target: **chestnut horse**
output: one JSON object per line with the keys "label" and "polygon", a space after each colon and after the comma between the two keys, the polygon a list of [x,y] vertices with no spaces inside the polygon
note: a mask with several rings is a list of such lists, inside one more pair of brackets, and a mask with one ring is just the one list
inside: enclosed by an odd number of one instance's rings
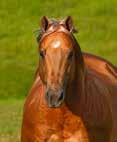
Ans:
{"label": "chestnut horse", "polygon": [[22,129],[21,142],[113,142],[117,140],[117,74],[117,70],[112,64],[105,60],[96,56],[86,53],[82,53],[80,47],[72,33],[76,32],[71,18],[70,16],[63,20],[51,20],[44,16],[41,21],[41,32],[38,37],[40,58],[39,65],[36,73],[36,77],[32,87],[24,105],[24,111]]}

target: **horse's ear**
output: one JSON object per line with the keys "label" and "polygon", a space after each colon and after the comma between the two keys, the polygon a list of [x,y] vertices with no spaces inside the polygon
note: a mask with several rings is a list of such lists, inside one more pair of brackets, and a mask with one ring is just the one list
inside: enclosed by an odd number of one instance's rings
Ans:
{"label": "horse's ear", "polygon": [[47,17],[45,16],[44,15],[41,19],[41,29],[45,32],[47,30],[49,23],[49,21]]}
{"label": "horse's ear", "polygon": [[64,23],[65,22],[66,29],[70,32],[75,33],[79,32],[75,29],[75,28],[73,24],[73,21],[71,16],[69,16],[65,19]]}

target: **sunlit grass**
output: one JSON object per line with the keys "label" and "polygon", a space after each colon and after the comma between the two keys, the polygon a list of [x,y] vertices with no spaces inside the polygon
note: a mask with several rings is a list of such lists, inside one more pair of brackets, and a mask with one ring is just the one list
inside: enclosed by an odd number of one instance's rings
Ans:
{"label": "sunlit grass", "polygon": [[7,99],[9,100],[0,100],[0,142],[19,142],[20,138],[21,127],[22,113],[23,101],[21,100],[11,99]]}

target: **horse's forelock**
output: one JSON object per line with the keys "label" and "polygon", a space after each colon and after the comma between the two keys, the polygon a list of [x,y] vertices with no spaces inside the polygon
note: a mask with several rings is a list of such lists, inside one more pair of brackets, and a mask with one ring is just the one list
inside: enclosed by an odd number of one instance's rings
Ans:
{"label": "horse's forelock", "polygon": [[[44,30],[42,28],[36,31],[38,32],[37,35],[37,42],[39,43],[42,38],[45,34],[48,35],[46,34],[50,34],[56,31],[59,27],[61,25],[66,29],[64,26],[63,21],[63,20],[49,19],[49,23],[48,27],[46,31],[42,31]],[[47,30],[50,29],[52,30]]]}

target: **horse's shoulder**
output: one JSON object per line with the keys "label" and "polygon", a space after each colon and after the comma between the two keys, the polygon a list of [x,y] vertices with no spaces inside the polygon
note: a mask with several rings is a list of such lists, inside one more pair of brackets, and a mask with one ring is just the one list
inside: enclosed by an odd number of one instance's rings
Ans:
{"label": "horse's shoulder", "polygon": [[[88,125],[93,125],[93,126],[97,125],[97,127],[106,127],[110,128],[111,126],[111,120],[112,122],[111,113],[111,105],[110,99],[111,97],[110,92],[108,88],[105,83],[106,82],[103,82],[101,78],[92,70],[88,70],[87,73],[85,84],[85,88],[86,92],[85,97],[87,103],[85,104],[86,106],[86,111],[88,115],[87,117],[86,115],[87,122],[88,120]],[[92,120],[92,124],[90,123]]]}
{"label": "horse's shoulder", "polygon": [[43,87],[44,87],[42,82],[40,78],[40,76],[37,76],[34,80],[32,84],[32,86],[29,92],[29,94],[35,92],[37,89],[40,93],[40,89],[41,91]]}
{"label": "horse's shoulder", "polygon": [[104,98],[106,95],[106,97],[110,97],[110,92],[109,87],[108,87],[106,82],[105,81],[104,77],[99,74],[93,70],[88,68],[87,67],[86,74],[86,79],[85,83],[86,87],[86,90],[89,95],[89,96],[93,97],[92,96],[96,98],[100,101],[102,99],[106,100]]}
{"label": "horse's shoulder", "polygon": [[28,95],[27,95],[24,107],[26,107],[30,105],[30,104],[34,104],[36,101],[37,100],[39,99],[40,95],[42,95],[44,91],[44,86],[39,76],[37,76],[34,81],[30,90],[29,91]]}

